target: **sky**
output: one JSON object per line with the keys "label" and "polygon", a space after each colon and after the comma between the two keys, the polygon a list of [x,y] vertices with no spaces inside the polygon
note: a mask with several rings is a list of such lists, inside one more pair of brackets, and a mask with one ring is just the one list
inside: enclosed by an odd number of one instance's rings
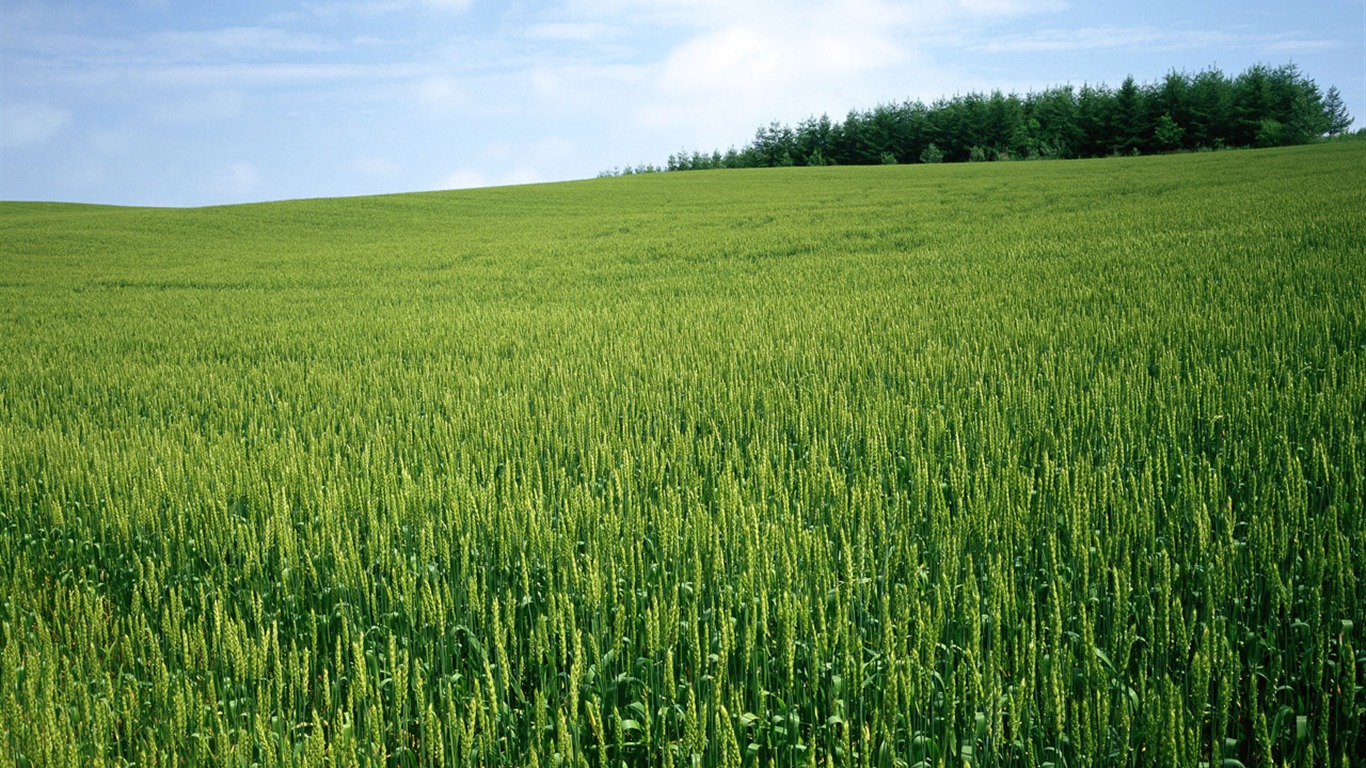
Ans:
{"label": "sky", "polygon": [[1337,85],[1358,129],[1366,124],[1366,0],[1248,0],[1243,2],[1030,0],[290,0],[220,2],[166,0],[0,0],[0,199],[182,206],[477,187],[589,178],[620,166],[665,162],[672,152],[743,147],[761,125],[828,114],[837,121],[853,109],[997,89],[1025,93],[1063,84],[1119,84],[1128,75],[1152,83],[1172,70],[1194,73],[1213,67],[1234,76],[1253,64],[1295,64],[1324,91]]}

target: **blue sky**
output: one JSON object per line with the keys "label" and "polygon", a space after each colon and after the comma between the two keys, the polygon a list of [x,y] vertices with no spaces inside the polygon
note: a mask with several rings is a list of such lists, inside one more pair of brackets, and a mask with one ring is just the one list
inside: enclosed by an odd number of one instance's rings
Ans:
{"label": "blue sky", "polygon": [[1295,63],[1324,90],[1336,84],[1360,128],[1366,119],[1366,0],[1117,3],[1076,0],[554,0],[332,0],[239,2],[0,0],[0,199],[182,206],[454,188],[586,178],[616,166],[663,162],[673,151],[743,146],[759,125],[828,113],[836,120],[854,108],[998,88],[1023,92],[1060,84],[1120,83],[1127,74],[1152,82],[1173,69],[1194,73],[1214,65],[1231,76],[1256,63]]}

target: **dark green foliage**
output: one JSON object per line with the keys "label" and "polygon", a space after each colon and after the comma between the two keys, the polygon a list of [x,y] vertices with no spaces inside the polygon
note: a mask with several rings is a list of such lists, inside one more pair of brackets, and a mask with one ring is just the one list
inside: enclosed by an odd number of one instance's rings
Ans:
{"label": "dark green foliage", "polygon": [[1130,75],[1118,89],[1085,84],[1079,91],[1067,85],[1025,95],[971,93],[926,105],[920,102],[881,105],[867,111],[851,111],[842,123],[832,123],[828,116],[808,118],[794,129],[776,122],[759,130],[750,146],[725,154],[670,157],[669,170],[810,165],[869,165],[885,163],[889,155],[899,162],[912,162],[926,156],[949,162],[989,159],[1041,159],[1139,154],[1185,150],[1302,144],[1321,136],[1343,134],[1352,122],[1335,87],[1322,97],[1317,86],[1292,64],[1274,68],[1258,64],[1232,80],[1215,68],[1193,75],[1172,71],[1156,84],[1141,85]]}
{"label": "dark green foliage", "polygon": [[1185,129],[1168,113],[1164,113],[1158,120],[1154,128],[1153,144],[1158,150],[1168,151],[1180,148]]}
{"label": "dark green foliage", "polygon": [[1346,107],[1336,86],[1329,88],[1324,100],[1324,111],[1327,118],[1327,134],[1334,137],[1342,135],[1347,132],[1354,120],[1347,111]]}

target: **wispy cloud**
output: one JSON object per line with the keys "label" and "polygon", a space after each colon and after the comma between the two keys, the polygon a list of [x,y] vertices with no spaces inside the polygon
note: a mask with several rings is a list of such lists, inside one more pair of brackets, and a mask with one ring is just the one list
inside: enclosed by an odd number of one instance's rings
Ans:
{"label": "wispy cloud", "polygon": [[971,13],[980,16],[1010,17],[1041,13],[1059,12],[1068,9],[1068,4],[1062,0],[961,0],[961,6]]}
{"label": "wispy cloud", "polygon": [[525,33],[526,37],[533,40],[583,42],[597,42],[623,36],[626,32],[622,27],[600,22],[585,22],[579,23],[565,22],[535,23],[528,27]]}
{"label": "wispy cloud", "polygon": [[991,53],[1042,53],[1109,50],[1169,51],[1191,49],[1244,48],[1282,51],[1293,51],[1338,46],[1336,41],[1305,39],[1294,36],[1241,34],[1215,30],[1174,30],[1148,26],[1132,27],[1103,26],[1074,29],[1046,29],[1028,33],[1006,35],[979,42],[958,41],[969,50]]}
{"label": "wispy cloud", "polygon": [[340,46],[334,41],[311,35],[301,34],[277,27],[239,26],[205,30],[166,31],[124,41],[132,44],[135,50],[157,52],[157,56],[186,60],[215,59],[224,56],[235,57],[251,57],[283,53],[317,53],[337,50]]}
{"label": "wispy cloud", "polygon": [[70,110],[39,103],[6,103],[4,107],[4,120],[0,122],[0,147],[8,149],[22,147],[42,143],[51,139],[70,123],[72,114]]}
{"label": "wispy cloud", "polygon": [[1286,37],[1278,39],[1270,40],[1261,45],[1262,50],[1280,53],[1305,53],[1317,51],[1325,51],[1339,49],[1344,47],[1344,43],[1337,40],[1317,39],[1298,37]]}
{"label": "wispy cloud", "polygon": [[[968,88],[1032,88],[1135,70],[1135,74],[1216,61],[1227,66],[1291,56],[1305,63],[1342,57],[1352,40],[1335,24],[1267,24],[1296,17],[1264,0],[1235,22],[1198,7],[1162,15],[1162,25],[1133,23],[1134,13],[1062,0],[550,0],[523,4],[467,0],[292,0],[264,11],[231,4],[210,7],[156,0],[109,4],[2,0],[5,18],[0,27],[0,142],[6,189],[52,198],[189,202],[441,187],[478,186],[586,176],[623,163],[658,162],[670,151],[740,146],[771,120],[791,123],[825,112],[838,120],[846,111],[901,99],[932,99]],[[143,180],[133,192],[125,178]]]}
{"label": "wispy cloud", "polygon": [[209,30],[169,30],[138,34],[96,34],[61,32],[26,35],[7,45],[12,56],[59,61],[65,66],[98,66],[111,67],[152,62],[194,63],[228,60],[256,60],[287,54],[313,54],[338,51],[342,46],[324,38],[268,27],[226,27]]}
{"label": "wispy cloud", "polygon": [[235,84],[245,86],[293,86],[351,82],[404,81],[430,73],[430,67],[411,63],[384,64],[282,63],[248,64],[242,62],[206,65],[173,65],[132,68],[124,74],[128,79],[149,85],[202,88],[226,86]]}
{"label": "wispy cloud", "polygon": [[315,17],[330,19],[345,17],[373,18],[408,11],[426,9],[436,11],[454,13],[466,13],[472,5],[473,0],[330,0],[325,2],[306,2],[301,5],[306,13]]}
{"label": "wispy cloud", "polygon": [[433,75],[419,81],[416,86],[417,97],[420,104],[426,109],[437,114],[448,113],[464,105],[469,99],[468,93],[455,78],[448,75]]}

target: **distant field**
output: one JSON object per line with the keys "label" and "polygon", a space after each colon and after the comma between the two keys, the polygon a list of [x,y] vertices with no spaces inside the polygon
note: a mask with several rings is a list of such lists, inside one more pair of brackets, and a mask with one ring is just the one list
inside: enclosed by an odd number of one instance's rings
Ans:
{"label": "distant field", "polygon": [[1089,161],[673,173],[528,187],[181,210],[0,202],[0,766],[125,765],[856,765],[860,766],[1361,765],[1366,737],[1366,142],[1285,149]]}

